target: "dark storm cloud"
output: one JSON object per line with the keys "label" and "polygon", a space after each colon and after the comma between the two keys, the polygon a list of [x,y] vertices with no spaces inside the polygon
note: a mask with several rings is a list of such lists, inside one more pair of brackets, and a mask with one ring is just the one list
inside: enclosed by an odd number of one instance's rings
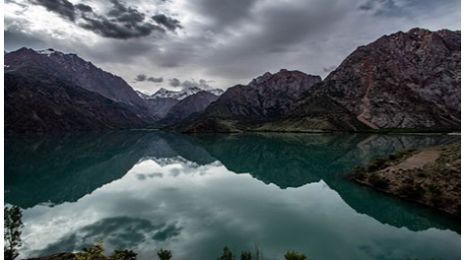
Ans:
{"label": "dark storm cloud", "polygon": [[92,6],[91,8],[89,5],[78,3],[80,4],[76,4],[75,7],[76,8],[81,11],[84,12],[93,12]]}
{"label": "dark storm cloud", "polygon": [[81,17],[85,22],[78,24],[83,28],[93,31],[96,33],[105,37],[120,39],[125,39],[141,37],[149,35],[155,30],[161,32],[165,31],[161,27],[145,21],[145,15],[132,7],[128,7],[116,0],[111,0],[112,8],[107,12],[106,16],[99,15],[93,12],[89,14],[89,12],[82,13]]}
{"label": "dark storm cloud", "polygon": [[66,0],[33,0],[35,4],[42,5],[49,11],[54,12],[83,28],[94,32],[104,37],[119,39],[125,39],[142,37],[150,35],[153,31],[161,32],[165,32],[165,28],[171,31],[181,27],[180,22],[163,14],[157,15],[157,19],[152,19],[157,23],[163,26],[163,27],[153,23],[148,19],[145,18],[145,14],[132,7],[128,6],[117,0],[110,0],[112,6],[108,12],[104,15],[95,13],[92,7],[82,3],[74,5],[70,2]]}
{"label": "dark storm cloud", "polygon": [[402,16],[406,14],[406,9],[399,5],[399,4],[392,0],[367,0],[366,2],[360,5],[358,9],[364,11],[372,12],[374,13],[372,14],[379,15]]}
{"label": "dark storm cloud", "polygon": [[170,80],[169,78],[169,82],[170,86],[177,87],[181,85],[181,83],[179,79],[175,78],[171,78]]}
{"label": "dark storm cloud", "polygon": [[176,30],[178,28],[182,28],[179,21],[173,18],[171,18],[163,14],[158,14],[152,17],[152,18],[155,22],[169,30],[172,31]]}
{"label": "dark storm cloud", "polygon": [[148,81],[155,83],[160,83],[164,81],[163,77],[148,77],[147,80]]}
{"label": "dark storm cloud", "polygon": [[105,37],[119,39],[123,39],[136,38],[150,35],[154,30],[161,32],[165,31],[159,27],[149,23],[141,23],[132,21],[126,22],[115,22],[106,18],[102,16],[91,17],[83,16],[82,19],[86,22],[79,24],[82,28],[90,30],[100,35]]}
{"label": "dark storm cloud", "polygon": [[402,17],[414,16],[414,13],[421,12],[429,12],[431,9],[448,5],[455,6],[459,5],[459,0],[448,0],[444,1],[426,0],[367,0],[358,6],[358,9],[362,11],[369,12],[377,16],[381,16]]}
{"label": "dark storm cloud", "polygon": [[189,1],[193,9],[197,11],[207,17],[213,21],[212,27],[214,27],[209,29],[218,30],[224,27],[232,26],[236,22],[241,20],[251,15],[251,11],[253,6],[260,1],[256,0],[243,0],[239,1],[235,0],[223,0],[219,1],[215,0],[193,0]]}
{"label": "dark storm cloud", "polygon": [[202,89],[208,89],[213,88],[207,83],[209,82],[203,79],[198,80],[200,81],[193,80],[189,80],[183,81],[180,85],[183,87],[189,88],[194,87],[198,87]]}
{"label": "dark storm cloud", "polygon": [[49,11],[54,12],[72,21],[75,21],[76,16],[75,12],[75,8],[74,5],[70,2],[66,0],[34,0],[35,3],[43,6]]}
{"label": "dark storm cloud", "polygon": [[[166,85],[181,87],[194,82],[179,80],[186,76],[197,78],[204,77],[214,79],[217,86],[225,87],[240,83],[247,83],[250,79],[267,71],[275,72],[282,68],[293,69],[323,76],[328,73],[358,46],[367,44],[384,35],[399,31],[406,31],[413,27],[421,27],[433,30],[447,28],[455,30],[460,28],[460,0],[329,0],[190,0],[186,1],[138,0],[105,0],[101,2],[86,0],[13,0],[21,4],[33,2],[42,6],[79,26],[103,36],[91,41],[82,40],[79,35],[66,33],[58,40],[57,34],[65,27],[44,24],[40,19],[36,25],[27,8],[15,8],[10,7],[5,23],[5,44],[10,47],[12,42],[19,42],[25,45],[39,45],[45,43],[41,48],[53,48],[77,53],[130,80],[140,72],[148,72],[147,66],[165,76]],[[155,84],[140,83],[136,86],[149,92],[156,88]],[[149,72],[145,77],[145,83],[149,81]],[[170,33],[180,31],[182,27],[182,33]],[[12,28],[13,24],[21,27]]]}
{"label": "dark storm cloud", "polygon": [[144,82],[146,81],[155,83],[159,83],[163,82],[163,77],[156,77],[148,76],[144,74],[138,74],[135,79],[136,82]]}
{"label": "dark storm cloud", "polygon": [[140,74],[136,76],[135,81],[140,82],[146,81],[147,76],[144,74]]}

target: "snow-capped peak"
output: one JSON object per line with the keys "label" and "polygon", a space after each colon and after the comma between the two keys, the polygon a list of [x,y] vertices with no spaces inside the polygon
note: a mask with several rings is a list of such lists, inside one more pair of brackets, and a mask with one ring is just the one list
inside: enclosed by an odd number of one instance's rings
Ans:
{"label": "snow-capped peak", "polygon": [[206,91],[211,93],[215,95],[221,95],[224,91],[221,89],[204,89],[197,86],[186,86],[181,89],[177,91],[172,90],[168,90],[164,88],[160,88],[159,90],[149,97],[150,98],[152,99],[157,98],[171,98],[179,100],[181,100],[187,97],[195,94],[202,91]]}

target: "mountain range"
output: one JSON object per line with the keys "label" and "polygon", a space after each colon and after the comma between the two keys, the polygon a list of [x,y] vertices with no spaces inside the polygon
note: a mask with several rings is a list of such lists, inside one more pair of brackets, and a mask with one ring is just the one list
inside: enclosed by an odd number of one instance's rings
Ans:
{"label": "mountain range", "polygon": [[73,54],[67,54],[51,49],[39,51],[23,48],[13,52],[5,53],[5,128],[7,132],[28,132],[73,131],[107,129],[162,128],[185,132],[281,131],[288,132],[353,131],[454,131],[460,129],[460,31],[440,30],[436,31],[414,28],[407,32],[399,32],[384,36],[367,45],[358,47],[333,71],[323,80],[319,76],[283,69],[275,73],[265,73],[246,84],[233,86],[226,90],[188,86],[175,91],[162,88],[150,95],[136,91],[121,78],[103,70]]}
{"label": "mountain range", "polygon": [[[220,96],[220,95],[225,92],[221,89],[207,88],[201,88],[197,86],[185,86],[180,89],[175,91],[161,88],[152,95],[148,95],[143,93],[139,91],[136,91],[140,97],[144,99],[150,110],[152,115],[156,116],[156,117],[165,122],[174,122],[177,120],[171,120],[167,118],[172,116],[176,118],[178,117],[175,113],[175,111],[179,111],[179,107],[183,104],[191,104],[196,103],[195,99],[197,93],[206,92],[216,97]],[[198,102],[203,104],[199,106],[204,108],[209,104],[208,102],[205,106],[203,98],[200,95]],[[192,113],[197,112],[201,112],[195,109],[199,107],[195,106],[190,109],[192,109]],[[189,98],[190,98],[190,103],[183,102],[183,100]],[[189,107],[185,107],[183,114],[191,108]],[[174,111],[170,110],[179,103],[180,103]],[[179,117],[183,118],[186,116],[181,116]]]}
{"label": "mountain range", "polygon": [[[179,127],[186,132],[197,132],[272,131],[310,132],[315,131],[368,131],[391,130],[414,131],[451,131],[460,129],[460,31],[441,30],[434,32],[423,29],[414,28],[407,32],[400,32],[385,36],[365,46],[360,46],[321,82],[304,82],[305,76],[300,72],[281,71],[276,74],[266,74],[254,80],[246,86],[237,86],[229,89],[201,115]],[[275,93],[284,89],[286,94],[290,95],[294,94],[292,98]],[[303,86],[295,89],[285,89],[292,84]],[[249,94],[256,92],[260,95]]]}

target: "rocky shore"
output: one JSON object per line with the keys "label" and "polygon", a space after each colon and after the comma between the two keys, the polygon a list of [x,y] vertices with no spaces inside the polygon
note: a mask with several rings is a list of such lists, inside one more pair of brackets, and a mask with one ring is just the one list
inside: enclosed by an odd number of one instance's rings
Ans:
{"label": "rocky shore", "polygon": [[387,158],[373,160],[370,165],[363,167],[357,167],[349,174],[349,178],[358,183],[405,200],[412,201],[435,209],[446,213],[454,217],[460,217],[460,207],[461,203],[460,198],[461,191],[460,172],[460,143],[431,147],[419,150],[414,150],[404,151],[391,155]]}

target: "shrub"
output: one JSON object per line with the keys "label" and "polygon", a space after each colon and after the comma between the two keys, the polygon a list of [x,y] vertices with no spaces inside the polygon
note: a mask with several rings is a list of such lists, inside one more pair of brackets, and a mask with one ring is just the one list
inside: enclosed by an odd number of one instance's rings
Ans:
{"label": "shrub", "polygon": [[371,164],[368,167],[368,171],[376,171],[381,169],[385,167],[385,165],[386,161],[383,159],[379,159],[381,158],[373,160]]}
{"label": "shrub", "polygon": [[76,259],[79,260],[102,260],[107,258],[104,255],[104,253],[103,242],[99,241],[92,246],[87,248],[84,248],[83,251],[76,254]]}
{"label": "shrub", "polygon": [[22,231],[21,230],[23,226],[22,219],[22,213],[19,207],[15,206],[9,207],[4,206],[4,258],[7,260],[13,260],[19,255],[17,250],[21,245],[21,235]]}
{"label": "shrub", "polygon": [[293,251],[288,251],[284,256],[286,260],[304,260],[308,258],[303,254]]}
{"label": "shrub", "polygon": [[220,260],[230,260],[234,259],[233,256],[232,252],[230,251],[228,247],[224,247],[223,251],[223,255],[217,259]]}
{"label": "shrub", "polygon": [[444,207],[446,203],[446,201],[441,195],[440,193],[440,195],[436,195],[430,198],[432,199],[430,200],[432,204],[436,207]]}
{"label": "shrub", "polygon": [[252,256],[251,252],[247,251],[242,251],[241,254],[241,260],[252,260]]}
{"label": "shrub", "polygon": [[131,250],[115,250],[112,256],[110,256],[110,260],[136,260],[137,254]]}
{"label": "shrub", "polygon": [[425,191],[420,184],[413,185],[411,184],[404,184],[399,187],[398,192],[405,197],[411,199],[418,199],[424,196]]}
{"label": "shrub", "polygon": [[389,187],[390,183],[391,182],[387,179],[382,177],[375,173],[371,173],[368,178],[369,183],[371,184],[375,187],[381,189],[386,189]]}
{"label": "shrub", "polygon": [[172,258],[172,254],[170,250],[160,249],[157,253],[158,256],[160,260],[168,260]]}
{"label": "shrub", "polygon": [[442,193],[442,191],[440,189],[438,185],[434,184],[430,184],[426,186],[427,190],[435,196],[441,195]]}
{"label": "shrub", "polygon": [[366,177],[365,169],[363,167],[357,166],[353,168],[351,176],[352,175],[355,179],[364,180]]}

